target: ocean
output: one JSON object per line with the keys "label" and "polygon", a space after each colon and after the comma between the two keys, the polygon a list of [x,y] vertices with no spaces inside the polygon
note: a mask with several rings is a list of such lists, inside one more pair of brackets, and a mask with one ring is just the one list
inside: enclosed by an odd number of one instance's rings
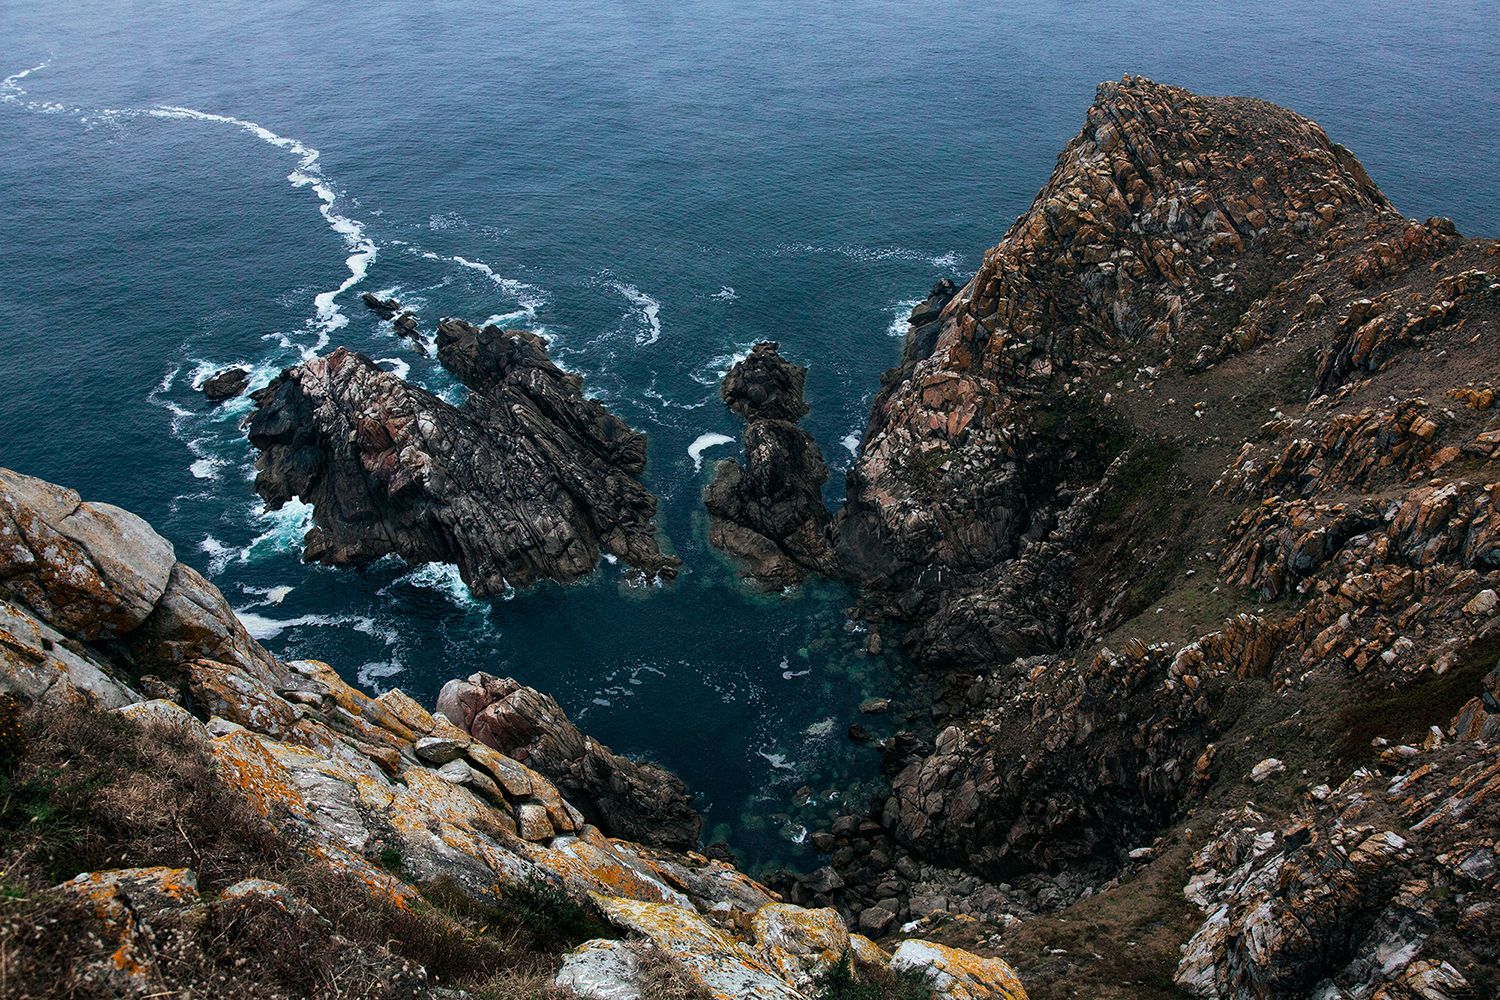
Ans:
{"label": "ocean", "polygon": [[[340,4],[270,0],[254,5],[0,2],[0,303],[0,463],[142,514],[221,589],[254,633],[279,655],[323,658],[371,692],[396,686],[429,703],[444,680],[479,670],[512,675],[556,696],[583,728],[616,749],[668,764],[698,793],[710,840],[728,840],[749,867],[813,863],[807,832],[874,787],[879,755],[844,736],[853,721],[883,736],[901,717],[860,718],[862,698],[901,695],[912,680],[897,651],[871,657],[844,614],[854,595],[834,583],[770,597],[747,594],[707,545],[699,494],[717,460],[734,456],[741,427],[717,399],[718,378],[751,344],[770,338],[809,370],[807,422],[833,470],[827,496],[836,503],[882,371],[897,361],[905,314],[940,276],[964,280],[1041,186],[1102,81],[1133,72],[1205,92],[1259,95],[1312,117],[1354,152],[1407,215],[1449,215],[1466,234],[1500,233],[1500,33],[1495,2],[1102,3],[680,2]],[[229,363],[251,367],[256,387],[308,355],[346,344],[454,401],[461,388],[358,303],[367,289],[412,306],[429,335],[443,315],[543,331],[557,360],[651,441],[647,486],[661,498],[660,523],[685,571],[670,588],[627,588],[616,565],[569,589],[546,585],[484,603],[471,598],[451,567],[380,563],[361,572],[304,566],[298,556],[306,509],[266,513],[251,490],[253,455],[239,427],[251,404],[209,405],[194,386]]]}

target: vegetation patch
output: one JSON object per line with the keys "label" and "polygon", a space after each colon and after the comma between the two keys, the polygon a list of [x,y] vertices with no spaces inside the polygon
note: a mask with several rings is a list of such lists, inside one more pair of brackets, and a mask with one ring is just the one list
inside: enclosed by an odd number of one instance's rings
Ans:
{"label": "vegetation patch", "polygon": [[816,1000],[930,1000],[933,994],[925,974],[918,970],[896,971],[885,966],[855,962],[851,953],[846,951],[839,962],[820,978],[817,985]]}
{"label": "vegetation patch", "polygon": [[[161,866],[195,871],[203,905],[156,913],[141,936],[146,992],[156,995],[361,998],[417,997],[433,986],[464,989],[479,1000],[553,1000],[567,995],[550,987],[558,953],[587,939],[613,935],[598,915],[547,884],[527,884],[486,907],[441,881],[422,887],[424,901],[412,905],[373,893],[362,880],[317,861],[289,843],[234,791],[218,780],[211,755],[192,730],[166,723],[134,721],[114,713],[67,706],[31,706],[0,696],[0,995],[26,1000],[115,996],[115,986],[100,979],[117,947],[94,905],[58,886],[83,872]],[[306,907],[281,905],[260,894],[218,902],[221,890],[250,877],[286,885]],[[389,847],[379,858],[391,870],[401,869],[400,853]],[[697,1000],[681,991],[661,994],[674,1000]]]}

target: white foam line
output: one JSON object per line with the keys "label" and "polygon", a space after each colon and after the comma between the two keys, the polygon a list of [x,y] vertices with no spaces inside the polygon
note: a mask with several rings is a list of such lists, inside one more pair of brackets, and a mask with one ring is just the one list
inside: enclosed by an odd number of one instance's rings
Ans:
{"label": "white foam line", "polygon": [[687,449],[687,453],[692,459],[695,471],[701,471],[704,451],[713,447],[734,443],[734,438],[724,434],[715,432],[706,432],[697,437]]}
{"label": "white foam line", "polygon": [[620,282],[611,282],[609,286],[626,298],[637,310],[645,324],[645,328],[637,333],[635,338],[638,345],[644,346],[656,343],[661,336],[660,309],[660,302],[643,292],[636,285]]}
{"label": "white foam line", "polygon": [[863,263],[897,260],[924,262],[936,268],[957,268],[959,264],[958,254],[952,251],[939,255],[930,255],[901,247],[869,247],[850,244],[838,244],[830,246],[823,246],[805,243],[779,245],[771,252],[773,256],[792,254],[835,254]]}
{"label": "white foam line", "polygon": [[[317,294],[314,299],[316,319],[310,324],[317,335],[314,345],[298,348],[304,359],[312,357],[327,346],[331,333],[347,324],[347,318],[337,304],[337,297],[363,280],[378,251],[375,242],[366,235],[363,224],[336,211],[337,193],[319,165],[320,151],[298,140],[281,135],[255,122],[182,106],[160,105],[147,109],[85,109],[58,104],[25,100],[27,92],[19,83],[33,73],[50,66],[51,58],[35,66],[0,79],[0,100],[39,113],[71,113],[89,127],[99,121],[115,123],[142,115],[165,120],[186,120],[228,125],[238,128],[271,145],[297,156],[297,167],[286,177],[295,188],[310,187],[319,200],[321,213],[329,227],[342,238],[349,252],[344,261],[350,274],[337,288]],[[293,344],[283,335],[277,335],[283,346],[293,350]]]}
{"label": "white foam line", "polygon": [[348,321],[336,301],[339,296],[362,281],[378,251],[375,243],[366,234],[363,224],[336,211],[337,194],[319,165],[320,151],[295,139],[280,135],[256,122],[180,106],[163,105],[150,109],[147,114],[160,119],[200,121],[234,126],[273,146],[290,152],[298,158],[297,166],[286,178],[295,188],[310,187],[320,202],[320,212],[331,229],[342,237],[349,251],[345,261],[350,275],[335,289],[319,293],[313,298],[317,315],[317,339],[313,346],[302,348],[303,358],[311,358],[327,346],[332,332],[347,325]]}
{"label": "white foam line", "polygon": [[418,247],[404,244],[408,252],[427,260],[451,263],[482,274],[518,302],[521,312],[529,319],[535,319],[536,310],[547,302],[546,293],[541,289],[526,282],[500,275],[485,263],[468,259],[460,255],[443,255]]}

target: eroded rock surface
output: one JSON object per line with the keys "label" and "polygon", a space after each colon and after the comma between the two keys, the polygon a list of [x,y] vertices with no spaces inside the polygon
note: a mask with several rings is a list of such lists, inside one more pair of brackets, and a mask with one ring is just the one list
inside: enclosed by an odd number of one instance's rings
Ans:
{"label": "eroded rock surface", "polygon": [[748,356],[730,369],[721,386],[721,395],[729,409],[746,420],[743,465],[731,459],[719,462],[703,499],[709,514],[709,542],[741,564],[741,575],[753,585],[770,591],[800,583],[809,573],[832,575],[838,571],[829,535],[830,517],[821,495],[828,471],[814,439],[796,423],[809,411],[802,394],[807,370],[782,358],[774,341],[757,344]]}
{"label": "eroded rock surface", "polygon": [[[1500,331],[1500,242],[1462,237],[1449,221],[1403,219],[1349,153],[1309,120],[1255,99],[1209,97],[1132,76],[1103,86],[1048,182],[963,288],[941,285],[914,311],[901,365],[885,377],[834,531],[841,564],[866,586],[865,613],[902,620],[908,652],[936,680],[932,714],[883,744],[891,792],[816,835],[833,869],[797,880],[795,898],[887,926],[920,916],[1002,912],[1024,923],[1101,890],[1123,894],[1185,825],[1253,800],[1284,803],[1300,783],[1339,785],[1374,736],[1402,739],[1446,722],[1500,653],[1499,591],[1494,339]],[[1297,989],[1274,986],[1257,928],[1247,928],[1211,973],[1224,995],[1302,995],[1356,955],[1285,953]],[[1379,977],[1349,980],[1392,997],[1418,994],[1465,954],[1443,948],[1384,951]],[[1352,908],[1338,909],[1314,936],[1357,941],[1366,931]],[[1093,974],[1086,960],[1055,960],[1052,984]]]}
{"label": "eroded rock surface", "polygon": [[662,553],[655,534],[656,499],[638,482],[645,465],[645,439],[583,393],[581,379],[556,367],[546,355],[545,342],[532,334],[445,320],[438,330],[439,359],[471,390],[463,405],[455,407],[343,348],[288,370],[255,395],[256,409],[249,422],[249,439],[260,451],[255,488],[273,509],[296,497],[314,506],[314,524],[303,544],[307,561],[358,566],[392,553],[413,564],[454,562],[475,595],[488,596],[543,580],[571,582],[591,573],[603,554],[613,555],[650,577],[674,575],[678,560]]}
{"label": "eroded rock surface", "polygon": [[577,730],[555,699],[510,679],[477,672],[465,680],[450,680],[438,695],[437,710],[479,742],[528,765],[556,784],[565,796],[607,834],[657,847],[691,849],[697,845],[702,822],[682,781],[658,765],[624,758]]}
{"label": "eroded rock surface", "polygon": [[[890,957],[850,931],[837,913],[784,905],[770,890],[721,861],[655,843],[691,847],[699,827],[679,780],[657,767],[627,762],[577,732],[550,697],[483,674],[445,688],[441,712],[430,712],[397,689],[371,698],[319,661],[280,662],[245,633],[215,587],[174,559],[171,546],[137,517],[46,483],[0,469],[0,693],[42,706],[73,702],[114,709],[135,725],[166,726],[207,753],[216,779],[309,860],[350,878],[350,886],[400,910],[421,907],[429,886],[460,892],[480,907],[541,885],[606,920],[629,941],[591,941],[561,961],[557,982],[586,996],[640,996],[645,954],[667,963],[714,997],[807,1000],[813,979],[846,946],[876,965]],[[94,958],[71,970],[72,982],[112,996],[160,995],[186,987],[217,960],[215,929],[253,913],[262,931],[302,945],[310,935],[327,938],[311,950],[326,958],[353,948],[294,890],[259,878],[241,881],[206,898],[190,868],[125,868],[80,873],[55,891],[82,902],[68,933],[85,937]],[[452,997],[429,982],[426,970],[375,946],[348,957],[374,984],[348,996]],[[618,827],[640,827],[647,842],[610,838],[583,809]],[[47,946],[34,927],[6,939],[30,948]],[[1024,993],[971,994],[1018,1000]]]}

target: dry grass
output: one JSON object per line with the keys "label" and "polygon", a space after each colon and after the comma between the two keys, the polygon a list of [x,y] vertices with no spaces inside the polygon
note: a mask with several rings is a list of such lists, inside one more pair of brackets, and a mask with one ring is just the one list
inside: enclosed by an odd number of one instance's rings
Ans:
{"label": "dry grass", "polygon": [[297,913],[256,897],[151,916],[145,946],[150,957],[147,981],[164,996],[246,998],[388,998],[430,996],[433,985],[464,989],[482,1000],[560,1000],[567,995],[549,986],[559,952],[589,937],[609,935],[596,915],[546,886],[521,890],[491,906],[480,906],[449,883],[422,887],[429,905],[405,906],[371,894],[364,882],[309,859],[217,779],[211,756],[189,731],[161,723],[137,723],[114,714],[70,708],[31,708],[0,695],[0,996],[19,1000],[113,996],[116,988],[98,977],[117,945],[91,908],[53,887],[83,871],[158,866],[193,869],[205,901],[240,879],[260,878],[288,885],[317,912]]}

